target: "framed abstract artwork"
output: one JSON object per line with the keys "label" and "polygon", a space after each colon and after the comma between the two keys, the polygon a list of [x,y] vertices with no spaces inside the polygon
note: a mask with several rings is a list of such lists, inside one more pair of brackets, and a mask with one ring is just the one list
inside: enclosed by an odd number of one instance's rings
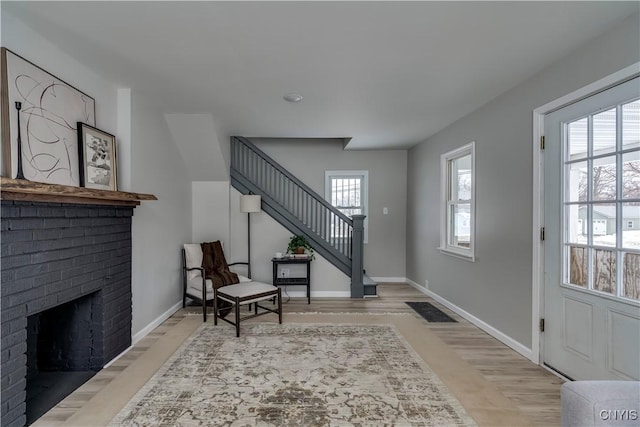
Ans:
{"label": "framed abstract artwork", "polygon": [[[18,175],[19,166],[24,178],[32,181],[73,186],[80,186],[77,129],[77,122],[95,125],[95,103],[94,99],[6,48],[1,49],[1,75],[2,163],[2,176],[14,178]],[[18,138],[22,142],[18,150]]]}
{"label": "framed abstract artwork", "polygon": [[115,136],[78,121],[77,125],[78,131],[78,156],[80,160],[80,185],[89,188],[117,191],[117,169]]}

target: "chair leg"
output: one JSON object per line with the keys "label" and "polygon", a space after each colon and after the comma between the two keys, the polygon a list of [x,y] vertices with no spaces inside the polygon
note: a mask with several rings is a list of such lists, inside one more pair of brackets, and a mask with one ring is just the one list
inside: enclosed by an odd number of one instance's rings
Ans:
{"label": "chair leg", "polygon": [[257,315],[258,313],[258,303],[256,302],[255,304],[254,302],[255,308],[254,314]]}
{"label": "chair leg", "polygon": [[236,326],[236,337],[240,337],[240,308],[239,299],[237,296],[235,299],[235,314],[236,320],[235,318]]}
{"label": "chair leg", "polygon": [[206,322],[207,318],[206,305],[207,298],[206,297],[206,287],[203,279],[202,299],[203,317],[203,322]]}
{"label": "chair leg", "polygon": [[281,290],[282,289],[278,288],[277,301],[278,299],[278,308],[279,324],[282,324],[282,307],[281,294]]}
{"label": "chair leg", "polygon": [[217,290],[214,289],[213,309],[214,317],[214,325],[217,325],[218,323],[218,314],[217,305],[218,301],[217,294]]}
{"label": "chair leg", "polygon": [[183,293],[183,301],[182,308],[185,308],[186,306],[186,293]]}

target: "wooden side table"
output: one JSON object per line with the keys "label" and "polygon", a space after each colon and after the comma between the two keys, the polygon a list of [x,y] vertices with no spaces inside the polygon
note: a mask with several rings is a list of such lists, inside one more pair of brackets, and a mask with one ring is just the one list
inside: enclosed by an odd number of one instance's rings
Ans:
{"label": "wooden side table", "polygon": [[[272,258],[273,272],[273,286],[306,286],[307,290],[307,294],[308,304],[310,304],[310,270],[311,258]],[[278,274],[279,266],[282,271],[282,266],[291,265],[302,265],[306,264],[306,277],[295,277],[283,276],[282,274]]]}

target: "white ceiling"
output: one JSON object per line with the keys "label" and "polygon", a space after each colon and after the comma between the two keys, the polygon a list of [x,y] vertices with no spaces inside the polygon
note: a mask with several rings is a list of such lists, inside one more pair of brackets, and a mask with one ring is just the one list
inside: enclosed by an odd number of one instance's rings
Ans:
{"label": "white ceiling", "polygon": [[[521,82],[639,10],[639,2],[363,2],[159,2],[110,2],[2,1],[2,8],[37,29],[90,67],[120,85],[131,87],[149,97],[164,113],[209,113],[224,134],[254,137],[323,137],[352,138],[348,148],[407,148],[423,140]],[[286,103],[281,96],[292,91],[305,96],[299,104]]]}

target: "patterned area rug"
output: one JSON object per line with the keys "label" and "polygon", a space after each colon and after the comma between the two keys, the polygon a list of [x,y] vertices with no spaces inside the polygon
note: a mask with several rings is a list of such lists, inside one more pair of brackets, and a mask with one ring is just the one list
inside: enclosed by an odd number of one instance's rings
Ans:
{"label": "patterned area rug", "polygon": [[408,426],[475,426],[475,422],[392,325],[262,324],[242,324],[241,338],[235,338],[234,328],[205,323],[201,326],[163,366],[112,421],[111,426],[314,426],[385,425]]}

